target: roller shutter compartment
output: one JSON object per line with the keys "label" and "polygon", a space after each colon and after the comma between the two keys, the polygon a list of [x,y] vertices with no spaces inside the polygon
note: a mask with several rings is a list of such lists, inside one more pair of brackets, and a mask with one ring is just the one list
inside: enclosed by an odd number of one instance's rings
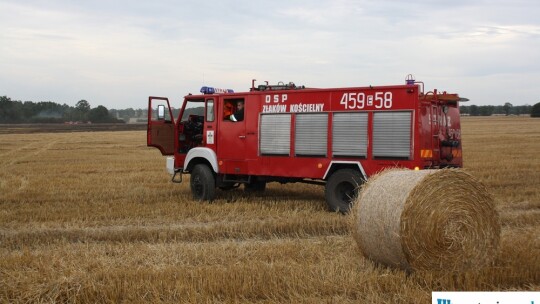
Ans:
{"label": "roller shutter compartment", "polygon": [[335,158],[340,156],[344,157],[358,157],[365,158],[367,155],[367,148],[368,138],[367,134],[368,124],[368,114],[355,112],[356,113],[335,113],[333,116],[332,139],[332,153]]}
{"label": "roller shutter compartment", "polygon": [[373,118],[373,158],[390,158],[409,159],[411,152],[411,132],[412,112],[408,111],[402,111],[398,112],[375,112]]}
{"label": "roller shutter compartment", "polygon": [[298,156],[327,156],[328,125],[328,113],[310,113],[308,114],[296,114],[295,131],[295,154]]}
{"label": "roller shutter compartment", "polygon": [[262,114],[260,122],[260,151],[261,155],[289,155],[290,151],[291,118],[291,114]]}

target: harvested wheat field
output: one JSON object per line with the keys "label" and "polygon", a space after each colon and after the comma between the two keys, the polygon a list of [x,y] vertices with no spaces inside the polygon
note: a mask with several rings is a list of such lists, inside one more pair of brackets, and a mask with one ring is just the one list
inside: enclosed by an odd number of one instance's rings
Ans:
{"label": "harvested wheat field", "polygon": [[502,224],[500,250],[493,263],[483,269],[456,274],[417,271],[411,274],[375,265],[361,255],[349,231],[347,217],[326,211],[322,187],[294,184],[288,185],[270,184],[263,196],[245,196],[241,190],[218,193],[218,199],[212,204],[190,201],[189,183],[172,184],[165,170],[165,160],[156,149],[146,147],[146,131],[10,134],[1,131],[0,140],[0,302],[251,302],[274,303],[290,302],[371,303],[428,303],[433,290],[540,290],[540,119],[522,118],[466,118],[462,122],[463,129],[465,168],[487,186],[494,199]]}

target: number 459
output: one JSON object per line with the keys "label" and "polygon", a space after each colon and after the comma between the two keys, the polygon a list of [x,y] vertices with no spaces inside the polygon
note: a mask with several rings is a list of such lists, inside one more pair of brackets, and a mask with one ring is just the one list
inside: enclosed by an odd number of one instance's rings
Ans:
{"label": "number 459", "polygon": [[345,108],[346,109],[363,109],[365,105],[365,97],[366,97],[364,93],[360,92],[361,93],[344,93],[341,99],[340,104],[342,104]]}

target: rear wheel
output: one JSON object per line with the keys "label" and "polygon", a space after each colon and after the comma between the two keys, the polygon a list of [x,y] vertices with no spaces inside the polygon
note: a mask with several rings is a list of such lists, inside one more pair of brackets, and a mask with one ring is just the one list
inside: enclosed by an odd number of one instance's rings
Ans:
{"label": "rear wheel", "polygon": [[359,187],[364,182],[364,178],[358,170],[350,169],[341,169],[333,173],[327,181],[325,189],[325,196],[328,208],[331,211],[337,211],[343,213],[348,213],[352,206],[354,199],[356,198]]}
{"label": "rear wheel", "polygon": [[196,165],[191,173],[191,177],[190,184],[192,195],[194,200],[203,201],[210,201],[214,199],[216,190],[215,179],[214,175],[212,171],[207,165],[203,164]]}

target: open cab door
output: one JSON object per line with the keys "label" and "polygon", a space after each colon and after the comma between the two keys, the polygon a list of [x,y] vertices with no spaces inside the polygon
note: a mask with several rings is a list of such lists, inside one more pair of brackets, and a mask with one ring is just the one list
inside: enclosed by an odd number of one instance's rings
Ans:
{"label": "open cab door", "polygon": [[147,142],[147,146],[157,148],[161,151],[162,155],[173,155],[175,147],[174,142],[175,130],[174,128],[175,124],[173,114],[168,99],[161,97],[149,97],[148,108]]}

